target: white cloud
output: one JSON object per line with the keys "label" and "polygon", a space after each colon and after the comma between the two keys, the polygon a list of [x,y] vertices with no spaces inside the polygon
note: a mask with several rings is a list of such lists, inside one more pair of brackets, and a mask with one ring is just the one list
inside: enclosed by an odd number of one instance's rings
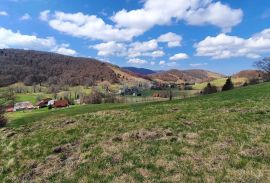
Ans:
{"label": "white cloud", "polygon": [[164,52],[156,49],[158,49],[158,44],[157,40],[153,39],[152,40],[143,42],[139,42],[131,43],[129,46],[128,53],[127,51],[127,56],[131,58],[142,56],[159,57],[164,55]]}
{"label": "white cloud", "polygon": [[129,59],[128,62],[129,64],[136,65],[142,65],[148,63],[146,60],[144,60],[136,58],[131,58],[133,59]]}
{"label": "white cloud", "polygon": [[20,16],[20,20],[30,20],[32,17],[27,13],[25,13],[21,18]]}
{"label": "white cloud", "polygon": [[90,46],[90,48],[94,48],[94,49],[98,50],[98,56],[120,56],[125,54],[126,50],[126,49],[125,45],[121,43],[117,43],[113,41],[110,42],[97,44],[93,46]]}
{"label": "white cloud", "polygon": [[86,15],[80,12],[72,14],[73,13],[56,12],[51,15],[49,9],[40,13],[40,19],[48,22],[50,26],[54,29],[66,34],[74,36],[79,37],[96,40],[111,41],[129,41],[133,39],[133,37],[142,34],[141,30],[135,29],[127,29],[123,28],[121,29],[105,23],[102,19],[94,15]]}
{"label": "white cloud", "polygon": [[41,12],[40,13],[39,19],[43,21],[48,21],[50,12],[50,10],[46,10]]}
{"label": "white cloud", "polygon": [[168,43],[168,47],[176,47],[181,46],[182,37],[181,36],[171,32],[164,34],[159,37],[158,40],[160,42],[164,42]]}
{"label": "white cloud", "polygon": [[152,40],[144,42],[137,42],[133,43],[129,46],[133,47],[131,48],[132,52],[141,52],[152,51],[158,48],[158,44],[157,40],[153,39]]}
{"label": "white cloud", "polygon": [[5,11],[0,11],[0,16],[8,16],[8,13]]}
{"label": "white cloud", "polygon": [[168,59],[172,60],[170,61],[175,61],[187,59],[190,57],[186,54],[184,53],[179,53],[177,54],[176,54]]}
{"label": "white cloud", "polygon": [[204,9],[199,9],[196,11],[192,11],[192,10],[187,13],[185,18],[188,24],[193,25],[208,25],[206,24],[214,25],[221,28],[223,32],[230,32],[232,28],[233,27],[239,24],[242,20],[243,14],[242,10],[238,9],[232,9],[228,6],[223,4],[220,2],[215,2],[217,3],[212,3]]}
{"label": "white cloud", "polygon": [[[241,9],[233,9],[228,6],[213,0],[171,0],[168,4],[168,0],[143,0],[144,3],[142,8],[129,11],[124,9],[114,14],[110,19],[114,22],[110,24],[107,23],[101,18],[94,15],[88,15],[80,12],[76,13],[70,13],[58,12],[50,13],[50,10],[46,10],[40,13],[40,19],[44,21],[48,22],[49,26],[58,31],[75,37],[79,37],[96,40],[101,40],[106,42],[113,41],[119,42],[122,41],[132,41],[134,37],[141,35],[148,30],[157,25],[169,25],[173,21],[185,21],[191,25],[213,25],[219,27],[224,31],[230,31],[231,29],[242,21],[243,13]],[[173,36],[174,40],[167,41],[169,47],[173,47],[180,46],[181,42],[181,38]]]}
{"label": "white cloud", "polygon": [[77,52],[74,50],[69,48],[69,44],[62,44],[58,46],[57,46],[51,50],[53,51],[53,52],[65,55],[69,55],[72,56],[77,55]]}
{"label": "white cloud", "polygon": [[159,65],[165,65],[167,63],[165,61],[161,61],[160,60]]}
{"label": "white cloud", "polygon": [[155,65],[155,62],[153,61],[150,62],[151,65]]}
{"label": "white cloud", "polygon": [[98,44],[91,46],[88,48],[92,48],[98,51],[98,56],[118,56],[131,58],[142,57],[149,57],[156,58],[164,56],[165,54],[163,51],[158,49],[158,44],[157,40],[153,39],[152,40],[143,42],[136,42],[128,44],[126,43],[120,43],[113,41]]}
{"label": "white cloud", "polygon": [[156,25],[168,25],[174,20],[178,21],[183,20],[192,25],[203,25],[208,24],[213,25],[219,27],[224,31],[230,31],[232,27],[238,24],[242,21],[243,13],[241,9],[233,9],[228,6],[223,4],[219,2],[213,2],[213,0],[170,0],[170,2],[167,0],[144,0],[144,4],[143,8],[134,10],[128,11],[124,9],[118,12],[110,18],[120,27],[138,29],[144,32]]}
{"label": "white cloud", "polygon": [[190,63],[192,64],[188,64],[192,67],[196,67],[205,66],[209,64],[207,63]]}
{"label": "white cloud", "polygon": [[231,36],[224,34],[219,34],[218,36],[214,37],[209,36],[200,42],[196,44],[195,45],[196,51],[196,55],[199,56],[206,56],[210,57],[214,59],[222,59],[236,57],[244,57],[251,58],[253,59],[258,58],[264,53],[270,53],[270,29],[266,29],[261,32],[254,35],[247,39],[235,36]]}
{"label": "white cloud", "polygon": [[163,51],[159,50],[155,51],[154,51],[149,55],[154,58],[163,57],[165,54]]}
{"label": "white cloud", "polygon": [[65,44],[59,45],[58,45],[56,41],[53,37],[41,38],[38,37],[34,35],[28,35],[22,34],[18,31],[14,32],[11,30],[0,27],[0,40],[1,40],[0,44],[0,48],[14,48],[27,49],[31,49],[49,51],[59,52],[62,51],[62,53],[70,55],[75,55],[71,53],[76,53],[73,49],[73,51],[68,47],[70,46]]}

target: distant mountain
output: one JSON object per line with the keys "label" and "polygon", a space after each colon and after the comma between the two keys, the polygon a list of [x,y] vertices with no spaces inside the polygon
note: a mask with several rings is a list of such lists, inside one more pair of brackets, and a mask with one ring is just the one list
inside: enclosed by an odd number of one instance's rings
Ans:
{"label": "distant mountain", "polygon": [[101,62],[95,59],[75,57],[67,56],[54,53],[45,52],[29,50],[9,49],[0,49],[0,86],[6,86],[18,82],[22,82],[28,85],[38,84],[41,83],[51,85],[67,85],[71,86],[82,85],[92,86],[100,82],[107,81],[111,83],[132,82],[136,81],[143,82],[149,82],[149,81],[135,74],[128,72],[112,64]]}
{"label": "distant mountain", "polygon": [[237,78],[243,78],[252,79],[260,77],[264,77],[265,75],[265,73],[259,70],[245,70],[241,71],[233,75],[232,77]]}
{"label": "distant mountain", "polygon": [[124,67],[121,69],[124,69],[140,75],[148,75],[156,73],[157,72],[149,69],[142,68],[130,67]]}
{"label": "distant mountain", "polygon": [[173,69],[175,70],[171,70],[163,72],[152,74],[148,76],[153,80],[156,80],[162,82],[184,83],[187,82],[197,82],[195,83],[205,82],[213,80],[224,77],[224,75],[208,71],[204,70],[200,70],[196,69],[192,70],[179,70]]}

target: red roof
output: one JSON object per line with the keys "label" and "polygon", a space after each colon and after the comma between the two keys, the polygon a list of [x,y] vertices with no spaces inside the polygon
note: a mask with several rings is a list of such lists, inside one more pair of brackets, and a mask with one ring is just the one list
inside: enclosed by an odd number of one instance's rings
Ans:
{"label": "red roof", "polygon": [[68,100],[59,100],[54,102],[54,107],[59,108],[64,107],[68,107],[69,105],[69,104]]}

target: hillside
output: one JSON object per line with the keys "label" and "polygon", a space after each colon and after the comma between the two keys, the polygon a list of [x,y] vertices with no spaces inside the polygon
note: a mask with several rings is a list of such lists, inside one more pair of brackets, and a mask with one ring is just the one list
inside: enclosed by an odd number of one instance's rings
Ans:
{"label": "hillside", "polygon": [[157,72],[152,70],[143,68],[129,67],[124,67],[121,69],[124,69],[135,73],[141,75],[148,75],[156,73]]}
{"label": "hillside", "polygon": [[270,83],[264,83],[217,94],[169,102],[164,102],[130,105],[111,105],[107,104],[101,105],[87,105],[66,109],[40,112],[31,117],[31,113],[16,112],[10,116],[11,122],[8,128],[0,129],[0,145],[1,143],[0,164],[4,166],[0,171],[0,182],[180,182],[231,182],[269,182],[270,150],[270,125],[269,121],[270,115],[270,108],[269,104],[270,96]]}
{"label": "hillside", "polygon": [[68,85],[73,86],[80,85],[91,86],[103,81],[108,81],[111,83],[118,83],[126,81],[132,81],[138,79],[147,82],[147,81],[138,76],[128,73],[116,66],[93,59],[67,56],[53,53],[44,52],[28,50],[4,49],[0,49],[0,87],[9,85],[18,82],[22,82],[28,85],[38,84],[40,83],[52,85]]}
{"label": "hillside", "polygon": [[259,70],[245,70],[241,71],[237,73],[232,76],[234,78],[243,78],[252,79],[260,77],[264,77],[265,75],[265,73]]}
{"label": "hillside", "polygon": [[191,82],[195,82],[197,83],[209,81],[216,79],[218,79],[224,77],[223,75],[208,71],[204,70],[195,70],[197,69],[191,70],[178,70],[174,69],[176,70],[171,70],[159,73],[149,75],[151,79],[163,82],[174,82],[178,83]]}

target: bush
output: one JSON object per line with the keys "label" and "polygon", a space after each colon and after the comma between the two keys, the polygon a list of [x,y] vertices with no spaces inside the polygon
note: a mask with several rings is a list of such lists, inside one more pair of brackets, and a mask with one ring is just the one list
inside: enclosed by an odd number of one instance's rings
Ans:
{"label": "bush", "polygon": [[243,85],[243,87],[249,86],[248,85],[248,83],[246,81]]}
{"label": "bush", "polygon": [[115,103],[116,102],[116,98],[113,94],[110,94],[106,95],[104,99],[104,103]]}
{"label": "bush", "polygon": [[232,82],[230,76],[226,81],[226,82],[222,88],[222,91],[226,91],[234,89],[234,84]]}
{"label": "bush", "polygon": [[0,128],[3,127],[5,127],[7,123],[7,120],[4,115],[5,111],[5,107],[2,105],[0,105]]}
{"label": "bush", "polygon": [[217,87],[213,85],[212,86],[209,82],[206,87],[203,89],[202,94],[211,94],[219,92],[218,91]]}
{"label": "bush", "polygon": [[259,84],[259,79],[257,78],[253,78],[249,80],[249,84],[252,85]]}
{"label": "bush", "polygon": [[89,96],[85,96],[83,99],[83,103],[88,104],[101,104],[102,102],[102,100],[103,94],[99,92],[94,90]]}

